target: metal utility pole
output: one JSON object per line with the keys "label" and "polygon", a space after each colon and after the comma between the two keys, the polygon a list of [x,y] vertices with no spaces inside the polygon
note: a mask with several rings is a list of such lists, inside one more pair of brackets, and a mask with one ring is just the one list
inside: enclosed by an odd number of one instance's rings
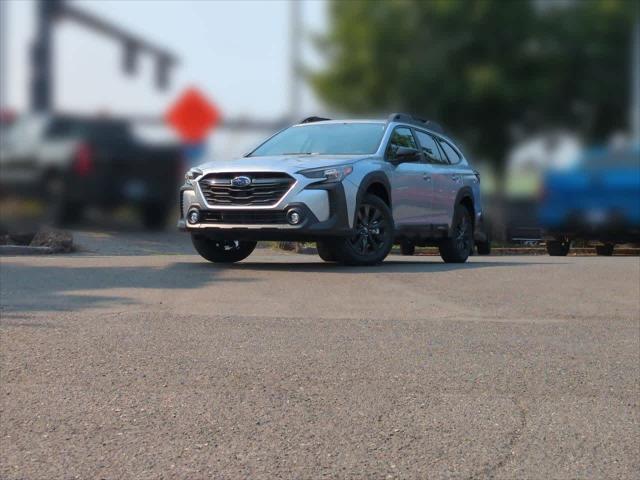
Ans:
{"label": "metal utility pole", "polygon": [[54,60],[53,29],[55,22],[64,19],[72,21],[93,31],[109,37],[120,43],[123,49],[123,69],[125,73],[132,74],[136,72],[138,58],[140,53],[146,53],[155,58],[155,80],[157,88],[164,89],[168,84],[169,71],[177,62],[177,58],[170,52],[72,5],[65,0],[37,0],[37,31],[31,57],[31,108],[35,111],[50,111],[53,107],[54,78],[53,71]]}
{"label": "metal utility pole", "polygon": [[32,74],[31,83],[31,110],[38,112],[47,111],[52,108],[53,76],[52,67],[53,39],[52,30],[53,24],[60,11],[62,2],[59,0],[40,0],[36,6],[36,24],[37,32],[31,55],[31,70]]}
{"label": "metal utility pole", "polygon": [[8,77],[7,79],[8,64],[7,55],[8,51],[7,42],[7,20],[8,2],[0,1],[0,112],[7,107],[7,85]]}
{"label": "metal utility pole", "polygon": [[300,116],[301,94],[300,78],[301,70],[301,63],[300,59],[301,47],[301,10],[302,4],[301,0],[290,0],[290,60],[289,112],[292,121],[298,121]]}

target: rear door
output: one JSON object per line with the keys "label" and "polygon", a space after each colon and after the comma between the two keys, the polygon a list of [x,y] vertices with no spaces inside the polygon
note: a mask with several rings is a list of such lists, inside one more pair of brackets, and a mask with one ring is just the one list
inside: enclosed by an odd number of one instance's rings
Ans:
{"label": "rear door", "polygon": [[475,173],[469,166],[460,152],[448,142],[440,137],[439,144],[446,159],[445,173],[442,180],[448,180],[448,197],[443,207],[445,218],[450,225],[453,217],[456,199],[459,191],[465,186],[469,186],[473,191],[477,193],[479,189],[478,178]]}
{"label": "rear door", "polygon": [[425,178],[430,185],[431,191],[431,206],[427,223],[436,226],[444,226],[449,224],[448,213],[452,186],[450,180],[450,172],[448,168],[448,162],[439,147],[435,138],[427,132],[416,130],[416,135],[425,158]]}
{"label": "rear door", "polygon": [[[432,191],[430,183],[426,181],[425,163],[418,161],[416,162],[406,162],[395,165],[391,178],[393,215],[395,224],[399,226],[423,226],[427,224],[431,208],[431,197]],[[416,141],[411,128],[402,126],[397,126],[392,133],[385,152],[385,157],[389,162],[394,162],[394,150],[398,147],[407,147],[418,149],[418,145]]]}

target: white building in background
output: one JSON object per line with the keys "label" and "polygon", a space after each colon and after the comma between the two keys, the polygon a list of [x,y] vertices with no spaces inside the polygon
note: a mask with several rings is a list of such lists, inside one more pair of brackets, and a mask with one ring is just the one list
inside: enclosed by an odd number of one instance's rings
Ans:
{"label": "white building in background", "polygon": [[539,192],[543,175],[548,169],[557,169],[568,168],[574,165],[584,147],[583,141],[576,135],[565,131],[556,131],[530,137],[517,144],[507,156],[506,177],[505,189],[508,197],[517,197],[522,198],[535,197]]}

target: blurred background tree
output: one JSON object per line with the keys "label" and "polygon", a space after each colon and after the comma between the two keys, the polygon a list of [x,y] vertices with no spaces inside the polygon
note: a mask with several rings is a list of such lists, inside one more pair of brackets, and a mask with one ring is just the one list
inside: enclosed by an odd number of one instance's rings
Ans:
{"label": "blurred background tree", "polygon": [[630,69],[630,33],[637,5],[633,0],[384,0],[380,1],[334,1],[330,7],[331,29],[325,37],[318,39],[319,48],[327,55],[327,70],[312,75],[311,81],[316,91],[329,105],[342,111],[359,114],[378,112],[405,111],[440,121],[479,157],[498,167],[502,166],[513,132],[520,130],[529,133],[541,128],[566,127],[583,134],[592,141],[601,141],[612,132],[626,127],[628,122]]}

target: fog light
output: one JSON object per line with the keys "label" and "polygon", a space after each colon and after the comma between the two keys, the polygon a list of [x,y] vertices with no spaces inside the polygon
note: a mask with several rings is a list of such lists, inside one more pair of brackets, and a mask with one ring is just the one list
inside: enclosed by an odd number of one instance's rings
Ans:
{"label": "fog light", "polygon": [[301,214],[297,211],[296,210],[292,210],[288,212],[287,216],[288,222],[292,225],[296,225],[300,223],[302,219],[302,218]]}
{"label": "fog light", "polygon": [[192,224],[197,224],[199,220],[199,211],[197,210],[190,210],[187,217],[189,223]]}

